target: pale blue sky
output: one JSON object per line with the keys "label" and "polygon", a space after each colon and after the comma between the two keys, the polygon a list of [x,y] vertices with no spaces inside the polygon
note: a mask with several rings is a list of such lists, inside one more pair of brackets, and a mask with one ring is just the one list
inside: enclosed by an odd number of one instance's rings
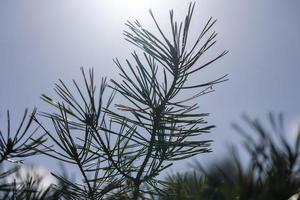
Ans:
{"label": "pale blue sky", "polygon": [[[112,61],[113,57],[126,58],[134,48],[123,40],[122,32],[125,28],[125,20],[139,19],[146,27],[153,28],[153,24],[147,11],[151,7],[164,28],[168,28],[168,12],[172,7],[179,18],[184,15],[189,1],[183,0],[146,1],[139,3],[135,0],[87,1],[47,0],[0,0],[0,117],[2,122],[6,110],[10,109],[13,116],[19,116],[26,107],[31,108],[37,106],[41,111],[49,108],[38,98],[42,93],[53,94],[52,88],[58,78],[68,81],[80,77],[79,66],[94,67],[98,78],[105,76],[112,78],[117,78],[117,70]],[[229,50],[229,54],[206,70],[197,80],[215,78],[225,74],[229,74],[229,81],[217,86],[215,93],[199,98],[200,111],[212,113],[208,120],[218,126],[209,137],[215,139],[213,153],[200,157],[204,160],[211,160],[216,157],[224,154],[224,142],[237,143],[236,135],[229,126],[231,122],[240,121],[240,114],[244,113],[263,118],[268,111],[283,112],[287,118],[288,130],[300,119],[300,95],[298,91],[300,84],[300,21],[300,2],[296,0],[250,0],[246,1],[236,0],[197,0],[196,5],[194,19],[191,29],[191,36],[201,31],[201,26],[211,16],[219,20],[214,29],[219,33],[217,46],[207,54],[212,56],[225,49]]]}

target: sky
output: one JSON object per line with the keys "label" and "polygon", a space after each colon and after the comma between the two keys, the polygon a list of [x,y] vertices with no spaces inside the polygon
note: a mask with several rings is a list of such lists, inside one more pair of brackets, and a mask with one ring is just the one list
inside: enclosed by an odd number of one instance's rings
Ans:
{"label": "sky", "polygon": [[[71,83],[71,79],[80,79],[80,67],[94,67],[96,74],[96,78],[107,77],[117,79],[118,75],[117,67],[113,63],[112,59],[116,57],[121,59],[130,58],[130,53],[136,48],[124,41],[122,33],[127,27],[123,24],[128,20],[133,20],[137,19],[146,27],[152,30],[154,26],[147,9],[152,9],[156,17],[164,29],[169,30],[168,11],[174,9],[176,17],[181,20],[187,10],[189,1],[183,0],[139,0],[90,0],[86,1],[38,0],[0,0],[0,114],[1,128],[4,127],[6,109],[10,110],[15,121],[19,120],[25,108],[33,109],[35,107],[44,112],[50,109],[40,98],[43,93],[53,96],[53,85],[59,78]],[[253,117],[265,119],[268,112],[284,113],[290,140],[294,139],[291,132],[300,120],[300,95],[298,91],[300,84],[300,22],[300,2],[296,0],[253,0],[249,1],[231,0],[197,0],[191,30],[191,38],[200,32],[203,25],[211,16],[218,21],[214,28],[219,33],[216,46],[206,53],[212,57],[225,50],[230,51],[227,55],[201,73],[194,81],[217,78],[225,74],[229,74],[229,81],[215,86],[215,92],[201,97],[198,102],[200,106],[200,111],[212,113],[207,121],[218,126],[208,137],[214,139],[213,153],[196,157],[203,163],[212,162],[217,158],[226,156],[226,144],[239,145],[239,138],[231,127],[232,122],[241,122],[241,115],[245,113]],[[45,166],[52,162],[47,160],[40,164]],[[178,163],[179,168],[188,162]]]}

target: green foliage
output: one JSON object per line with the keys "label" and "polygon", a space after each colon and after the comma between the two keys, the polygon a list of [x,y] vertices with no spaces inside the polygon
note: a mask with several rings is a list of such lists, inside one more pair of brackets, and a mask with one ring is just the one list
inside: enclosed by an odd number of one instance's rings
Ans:
{"label": "green foliage", "polygon": [[[17,128],[14,134],[11,127],[11,120],[9,111],[7,111],[7,127],[4,134],[4,130],[0,130],[0,165],[1,169],[0,174],[0,199],[41,199],[46,197],[50,192],[51,188],[50,187],[44,191],[37,190],[37,186],[41,179],[36,179],[36,177],[31,177],[27,176],[27,178],[19,181],[13,180],[9,180],[15,175],[20,175],[19,170],[24,158],[37,154],[36,149],[46,141],[46,138],[42,135],[38,137],[33,137],[37,130],[37,128],[32,130],[31,127],[36,112],[35,108],[28,118],[28,110],[25,110],[23,117],[19,125],[14,127]],[[7,164],[8,169],[4,169],[5,162],[9,164]],[[52,192],[50,196],[55,196]]]}
{"label": "green foliage", "polygon": [[[118,82],[113,80],[115,90],[129,101],[129,105],[118,104],[117,107],[121,110],[125,112],[125,114],[109,110],[108,112],[114,121],[120,126],[125,125],[127,130],[132,130],[122,149],[127,152],[127,156],[117,155],[122,160],[118,160],[118,163],[130,163],[131,167],[123,173],[130,174],[130,180],[132,180],[135,188],[138,189],[142,183],[146,183],[157,189],[157,181],[155,178],[160,172],[172,165],[173,161],[179,160],[191,157],[200,153],[209,152],[209,148],[210,140],[202,141],[195,137],[208,132],[213,126],[207,125],[203,118],[208,114],[196,112],[198,107],[197,103],[191,103],[192,100],[211,91],[211,86],[224,80],[224,76],[218,79],[207,83],[193,85],[189,85],[188,79],[206,66],[223,56],[227,53],[224,52],[211,61],[200,66],[196,67],[194,65],[201,55],[207,51],[215,42],[216,33],[210,34],[202,46],[200,43],[201,39],[208,33],[215,21],[209,20],[190,50],[187,50],[188,37],[188,33],[194,7],[195,6],[191,4],[184,22],[177,23],[174,19],[172,10],[170,15],[172,38],[167,38],[151,12],[150,13],[160,35],[156,36],[143,27],[137,20],[135,23],[128,22],[127,25],[130,30],[125,32],[126,39],[138,47],[143,51],[143,60],[139,57],[137,53],[133,53],[134,64],[127,60],[127,66],[130,70],[126,71],[119,61],[115,59],[115,62],[121,71],[120,75],[122,80]],[[190,89],[198,89],[204,87],[192,96],[182,99],[182,91]],[[123,139],[124,131],[115,133]],[[160,71],[163,75],[160,81],[158,75]]]}
{"label": "green foliage", "polygon": [[[118,59],[114,60],[120,72],[120,79],[112,80],[109,84],[104,78],[99,85],[94,80],[94,71],[90,69],[87,75],[83,68],[81,70],[83,78],[83,86],[73,79],[73,89],[60,79],[55,88],[58,98],[42,95],[42,99],[52,107],[53,111],[41,113],[39,118],[32,115],[25,132],[34,119],[45,135],[35,140],[30,135],[21,147],[11,148],[12,144],[16,145],[24,135],[20,139],[17,132],[16,139],[10,139],[9,133],[6,141],[1,134],[2,161],[7,160],[11,157],[26,157],[34,154],[40,153],[67,164],[76,166],[81,176],[78,182],[71,180],[65,175],[52,174],[58,179],[58,184],[52,186],[46,191],[57,192],[55,198],[83,200],[92,199],[139,199],[151,197],[163,192],[161,188],[165,182],[157,178],[160,173],[168,168],[176,161],[192,157],[201,153],[210,152],[211,140],[202,140],[198,137],[204,133],[209,133],[214,126],[209,124],[204,120],[208,113],[199,113],[198,106],[195,102],[198,97],[213,91],[212,85],[225,81],[226,76],[204,83],[190,83],[191,79],[203,69],[225,55],[227,51],[222,52],[213,59],[199,65],[195,65],[204,53],[216,44],[216,33],[211,30],[216,21],[210,18],[205,25],[194,43],[188,41],[188,35],[195,4],[190,4],[186,17],[182,22],[177,22],[174,18],[174,13],[170,10],[171,37],[167,36],[158,23],[151,10],[150,14],[158,32],[157,35],[144,28],[138,21],[126,23],[128,30],[124,32],[125,39],[140,49],[142,53],[132,52],[132,61],[127,60],[124,66]],[[23,187],[35,190],[39,179],[34,179],[29,178],[21,182],[19,187],[14,188],[18,191],[23,191]],[[47,193],[31,193],[35,195],[27,198],[46,198]],[[123,100],[112,106],[115,94]],[[189,97],[185,95],[188,90],[197,91]]]}
{"label": "green foliage", "polygon": [[[293,144],[289,143],[284,134],[283,116],[269,115],[271,133],[266,129],[259,120],[244,117],[245,122],[249,125],[251,132],[235,124],[234,128],[245,138],[244,147],[251,159],[246,167],[233,147],[229,154],[233,156],[205,169],[197,162],[194,172],[169,176],[167,180],[160,180],[157,176],[178,161],[211,151],[211,140],[201,140],[200,136],[211,131],[214,125],[209,125],[205,120],[209,113],[200,113],[196,102],[197,98],[213,91],[212,86],[226,80],[226,76],[204,83],[190,83],[199,72],[225,55],[225,51],[204,63],[196,65],[203,54],[214,45],[217,34],[211,30],[216,21],[210,18],[204,26],[194,43],[188,40],[190,26],[195,4],[190,4],[187,14],[182,22],[177,22],[174,18],[174,13],[170,10],[170,37],[159,25],[152,12],[150,14],[156,27],[157,35],[144,28],[138,21],[126,23],[128,30],[124,32],[125,39],[141,51],[132,53],[132,60],[126,60],[125,65],[116,58],[114,61],[119,70],[120,79],[108,81],[104,78],[97,84],[93,69],[88,70],[88,74],[81,68],[83,83],[73,80],[73,88],[61,80],[55,86],[56,98],[43,94],[42,99],[52,107],[52,111],[42,112],[37,117],[35,108],[29,118],[27,109],[18,127],[13,135],[9,112],[7,112],[7,130],[0,130],[0,198],[9,200],[22,199],[34,200],[51,199],[69,200],[128,199],[181,199],[213,199],[217,200],[246,199],[260,200],[271,199],[284,200],[298,192],[300,187],[299,168],[300,132]],[[37,154],[42,154],[62,163],[75,166],[80,176],[78,180],[70,179],[65,169],[62,174],[51,173],[58,181],[45,188],[40,188],[44,177],[36,173],[23,173],[21,169],[23,159]],[[41,136],[36,136],[37,129],[31,129],[33,121],[40,128]],[[190,96],[185,95],[192,93],[187,91],[196,91]]]}
{"label": "green foliage", "polygon": [[282,200],[287,199],[298,192],[300,187],[299,168],[300,164],[299,153],[300,134],[299,133],[293,144],[289,143],[286,138],[284,132],[283,119],[282,115],[276,116],[270,113],[269,119],[272,130],[270,133],[257,119],[251,119],[245,116],[244,119],[247,123],[253,132],[248,131],[235,124],[234,127],[244,138],[244,147],[251,159],[247,167],[243,166],[243,161],[239,159],[238,155],[235,149],[231,149],[232,157],[211,167],[206,170],[198,162],[195,173],[180,174],[169,177],[170,186],[166,188],[168,194],[174,194],[161,197],[161,199],[252,199],[260,200],[267,199],[274,199]]}
{"label": "green foliage", "polygon": [[[224,77],[205,83],[190,85],[188,79],[205,67],[225,55],[226,51],[201,66],[195,67],[193,66],[205,52],[215,44],[216,33],[207,34],[215,22],[209,19],[196,41],[189,50],[187,46],[188,40],[188,33],[195,4],[191,4],[184,22],[174,22],[173,11],[170,12],[171,30],[172,35],[169,39],[164,33],[151,12],[150,14],[160,35],[155,35],[143,27],[138,21],[134,23],[128,22],[127,26],[129,30],[124,32],[126,39],[142,50],[141,58],[136,52],[132,53],[134,62],[126,61],[126,67],[121,64],[117,58],[115,62],[120,71],[121,81],[111,80],[111,84],[107,84],[104,78],[98,90],[94,80],[94,74],[92,69],[87,77],[82,70],[85,88],[80,87],[77,82],[73,81],[77,94],[73,93],[63,81],[56,85],[55,91],[61,99],[59,101],[45,95],[41,98],[58,110],[53,113],[44,113],[42,114],[52,122],[54,131],[47,129],[40,121],[36,120],[54,144],[43,145],[48,151],[42,153],[64,162],[77,166],[82,175],[83,183],[73,183],[61,176],[55,175],[64,185],[68,185],[67,194],[72,195],[77,199],[100,199],[118,195],[136,199],[141,198],[146,194],[154,194],[160,191],[161,181],[156,178],[161,172],[172,165],[174,161],[185,159],[201,153],[210,152],[209,146],[212,140],[197,140],[199,135],[209,132],[214,126],[206,124],[204,118],[209,114],[197,112],[198,103],[190,103],[193,99],[212,91],[212,85],[225,81]],[[115,94],[119,95],[127,100],[126,104],[117,103],[115,108],[111,108],[112,101]],[[181,100],[183,90],[203,88],[192,96]],[[108,86],[112,92],[106,103],[104,103],[104,92]],[[207,37],[201,46],[199,43]],[[159,80],[159,74],[163,77]]]}
{"label": "green foliage", "polygon": [[62,184],[65,187],[63,192],[74,199],[99,199],[106,198],[114,189],[119,188],[123,180],[117,168],[114,167],[115,163],[113,156],[111,147],[115,141],[111,139],[110,131],[102,131],[112,122],[106,122],[106,114],[103,110],[108,108],[112,101],[113,93],[104,106],[103,95],[107,86],[105,78],[103,79],[97,91],[94,82],[94,77],[93,70],[89,70],[89,76],[87,77],[82,69],[85,87],[84,90],[79,87],[76,81],[73,82],[79,97],[78,101],[75,97],[77,94],[73,94],[61,80],[56,86],[55,90],[62,100],[62,102],[57,102],[43,94],[42,98],[57,109],[58,113],[43,113],[43,115],[51,121],[53,125],[53,131],[48,131],[39,120],[36,120],[43,129],[53,144],[43,146],[47,151],[42,153],[61,161],[77,166],[82,176],[83,183],[75,183],[67,179],[63,176],[53,174]]}
{"label": "green foliage", "polygon": [[28,111],[29,110],[25,110],[23,117],[17,129],[15,134],[12,133],[11,126],[10,114],[8,110],[7,113],[7,129],[5,133],[5,134],[0,129],[0,154],[1,158],[0,159],[0,163],[7,161],[15,163],[22,162],[22,160],[14,160],[15,157],[17,159],[26,157],[31,156],[37,153],[37,152],[33,150],[41,144],[45,142],[45,138],[42,136],[35,139],[32,137],[36,131],[36,129],[34,130],[29,134],[28,134],[30,126],[32,123],[34,116],[36,112],[36,108],[32,113],[27,123],[26,124],[26,119]]}

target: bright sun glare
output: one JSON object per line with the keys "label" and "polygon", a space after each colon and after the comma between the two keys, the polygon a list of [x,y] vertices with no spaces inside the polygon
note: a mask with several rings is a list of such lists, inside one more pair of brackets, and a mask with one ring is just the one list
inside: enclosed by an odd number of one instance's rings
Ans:
{"label": "bright sun glare", "polygon": [[116,12],[118,12],[118,14],[127,14],[125,13],[131,14],[139,12],[144,12],[153,7],[157,6],[159,1],[157,0],[112,0],[113,6]]}
{"label": "bright sun glare", "polygon": [[153,2],[156,2],[152,0],[114,0],[115,3],[120,4],[118,5],[122,8],[135,9],[147,8],[147,7],[151,6],[151,3],[153,6]]}

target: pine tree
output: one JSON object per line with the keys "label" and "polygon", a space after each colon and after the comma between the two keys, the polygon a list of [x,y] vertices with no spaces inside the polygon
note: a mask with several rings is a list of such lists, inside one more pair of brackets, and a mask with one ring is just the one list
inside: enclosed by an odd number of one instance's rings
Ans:
{"label": "pine tree", "polygon": [[[166,182],[159,180],[158,175],[179,160],[186,159],[202,153],[211,152],[210,145],[213,140],[201,140],[200,135],[204,133],[209,133],[214,126],[209,124],[204,120],[208,113],[200,113],[195,99],[213,91],[212,86],[226,80],[226,75],[209,82],[192,84],[189,80],[200,73],[204,69],[225,55],[227,51],[220,53],[213,59],[201,64],[197,63],[204,53],[215,45],[217,33],[210,31],[217,20],[210,18],[206,23],[195,42],[191,44],[188,39],[191,21],[195,5],[191,3],[186,16],[182,22],[177,22],[174,18],[174,12],[170,10],[171,37],[167,36],[150,9],[150,14],[158,32],[157,35],[148,30],[137,21],[126,23],[127,29],[124,33],[125,39],[141,51],[132,53],[132,61],[126,60],[125,64],[115,58],[114,62],[119,69],[120,79],[108,82],[104,77],[100,85],[96,84],[94,72],[91,68],[87,75],[83,67],[81,71],[83,76],[83,86],[73,79],[74,90],[61,80],[55,86],[58,99],[42,94],[42,99],[54,108],[54,111],[41,112],[41,117],[35,117],[35,121],[44,132],[48,141],[32,140],[40,145],[33,148],[37,153],[41,153],[63,162],[76,166],[81,175],[82,182],[75,183],[62,175],[53,174],[60,182],[53,188],[61,193],[61,199],[143,199],[163,192],[162,187]],[[187,98],[184,93],[191,90],[196,92]],[[122,101],[118,102],[113,98],[117,95]],[[43,122],[42,117],[48,121]]]}

